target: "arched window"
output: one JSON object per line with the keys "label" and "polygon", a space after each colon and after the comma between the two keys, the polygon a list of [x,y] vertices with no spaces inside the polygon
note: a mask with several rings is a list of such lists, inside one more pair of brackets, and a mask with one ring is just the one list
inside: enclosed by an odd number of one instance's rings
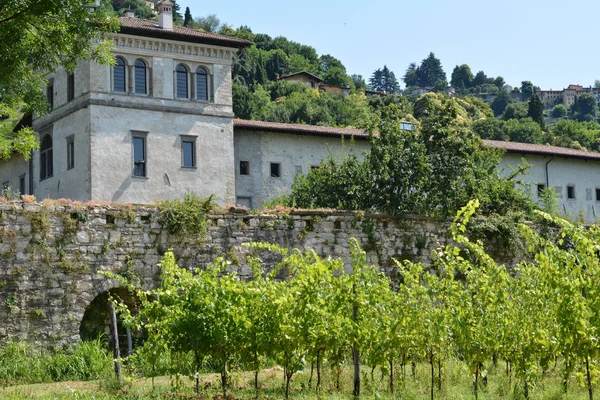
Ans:
{"label": "arched window", "polygon": [[147,65],[144,60],[137,59],[134,64],[135,68],[135,94],[147,94]]}
{"label": "arched window", "polygon": [[116,92],[126,92],[126,63],[122,58],[118,57],[116,59],[116,64],[113,68],[113,90]]}
{"label": "arched window", "polygon": [[188,98],[188,69],[184,65],[180,64],[176,67],[176,98]]}
{"label": "arched window", "polygon": [[52,135],[47,134],[43,139],[41,143],[40,152],[40,180],[42,180],[51,177],[53,174],[53,164],[52,141]]}
{"label": "arched window", "polygon": [[208,91],[208,74],[206,70],[202,67],[198,67],[196,71],[196,100],[207,101],[209,100]]}

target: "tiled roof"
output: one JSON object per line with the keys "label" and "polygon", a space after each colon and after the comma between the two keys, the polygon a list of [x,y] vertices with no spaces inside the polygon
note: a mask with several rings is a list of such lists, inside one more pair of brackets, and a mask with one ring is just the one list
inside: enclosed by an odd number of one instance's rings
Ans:
{"label": "tiled roof", "polygon": [[234,128],[257,131],[270,132],[276,132],[317,136],[340,137],[348,137],[353,136],[357,138],[369,139],[369,135],[366,131],[358,129],[346,128],[337,128],[320,126],[296,124],[288,124],[284,123],[268,122],[248,120],[234,119]]}
{"label": "tiled roof", "polygon": [[[352,136],[362,139],[369,139],[369,133],[363,130],[348,128],[338,128],[308,125],[269,122],[237,119],[234,119],[234,128],[257,131],[270,132],[276,132],[320,136],[339,137],[343,136],[347,137]],[[590,152],[554,146],[490,140],[483,140],[484,144],[489,147],[504,150],[509,153],[526,154],[555,157],[574,158],[600,161],[600,153],[596,152]]]}
{"label": "tiled roof", "polygon": [[320,82],[324,81],[317,76],[306,71],[301,71],[299,72],[294,73],[287,75],[282,76],[278,79],[285,79],[299,75],[306,75]]}
{"label": "tiled roof", "polygon": [[488,140],[483,140],[484,144],[492,148],[502,149],[509,153],[534,154],[534,155],[570,158],[575,158],[600,161],[600,153],[596,152],[590,152],[554,146],[523,143]]}
{"label": "tiled roof", "polygon": [[130,34],[140,36],[145,36],[199,43],[217,45],[228,47],[240,48],[249,47],[252,43],[246,40],[228,36],[204,32],[190,28],[174,26],[172,30],[165,30],[159,27],[156,22],[135,18],[121,17],[121,33]]}

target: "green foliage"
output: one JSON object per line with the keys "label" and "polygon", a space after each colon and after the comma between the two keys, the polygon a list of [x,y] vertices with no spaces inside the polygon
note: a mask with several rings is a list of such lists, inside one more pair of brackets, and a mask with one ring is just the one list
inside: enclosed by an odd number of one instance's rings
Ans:
{"label": "green foliage", "polygon": [[553,118],[561,118],[566,117],[568,112],[566,107],[562,104],[558,104],[553,107],[551,114]]}
{"label": "green foliage", "polygon": [[190,192],[185,194],[183,201],[177,199],[173,200],[169,200],[159,203],[159,207],[161,211],[160,223],[169,233],[178,235],[182,237],[189,236],[203,238],[206,233],[208,227],[207,214],[214,206],[214,197],[211,196],[205,199],[200,198],[195,194]]}
{"label": "green foliage", "polygon": [[539,124],[542,130],[546,129],[545,128],[545,122],[543,113],[544,109],[544,106],[541,100],[537,94],[535,94],[528,100],[528,115],[531,119]]}
{"label": "green foliage", "polygon": [[523,102],[513,102],[508,104],[503,114],[502,115],[502,119],[506,121],[512,119],[523,119],[528,117],[528,108],[527,103]]}
{"label": "green foliage", "polygon": [[460,66],[457,65],[454,69],[452,73],[451,80],[450,84],[458,90],[463,90],[471,87],[474,78],[470,68],[467,64],[464,64]]}
{"label": "green foliage", "polygon": [[388,69],[388,68],[385,64],[383,69],[378,69],[374,72],[369,80],[369,89],[375,91],[380,92],[384,92],[392,94],[399,92],[399,84],[396,78],[394,73]]}
{"label": "green foliage", "polygon": [[495,116],[499,116],[504,113],[508,105],[512,102],[512,99],[506,90],[500,90],[499,94],[496,97],[491,104],[493,111]]}
{"label": "green foliage", "polygon": [[586,121],[596,121],[598,112],[598,107],[596,99],[593,94],[589,93],[583,93],[580,95],[575,97],[575,100],[569,111],[570,118],[581,122]]}
{"label": "green foliage", "polygon": [[522,101],[524,102],[528,101],[534,94],[535,93],[535,89],[533,85],[530,81],[524,81],[521,83],[521,87]]}
{"label": "green foliage", "polygon": [[[51,351],[35,346],[21,342],[10,342],[0,347],[0,386],[75,380],[93,380],[107,376],[111,373],[112,361],[101,340],[97,339],[89,342],[82,342],[73,347],[58,351]],[[34,311],[36,318],[41,318],[43,313]]]}
{"label": "green foliage", "polygon": [[[410,214],[448,216],[471,198],[478,197],[484,204],[485,213],[505,215],[511,209],[527,211],[532,209],[532,203],[514,187],[513,183],[499,177],[496,170],[500,157],[498,153],[483,146],[476,133],[467,128],[471,121],[465,110],[456,100],[433,94],[420,99],[415,105],[415,114],[422,116],[420,128],[412,131],[401,131],[400,122],[406,118],[404,111],[394,104],[383,108],[381,120],[375,128],[380,134],[372,137],[372,149],[361,163],[355,156],[344,156],[341,161],[331,156],[317,169],[304,176],[297,176],[287,203],[291,206],[335,208],[359,210],[375,210],[398,215]],[[506,132],[505,122],[486,119],[479,123],[481,135],[488,125]]]}

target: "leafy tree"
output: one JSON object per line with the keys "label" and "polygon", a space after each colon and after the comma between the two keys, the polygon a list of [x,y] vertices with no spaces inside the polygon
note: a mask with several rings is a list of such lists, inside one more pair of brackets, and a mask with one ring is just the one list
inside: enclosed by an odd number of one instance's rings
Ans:
{"label": "leafy tree", "polygon": [[452,73],[451,81],[451,85],[458,89],[463,90],[472,87],[473,75],[470,68],[467,64],[463,64],[463,65],[455,67]]}
{"label": "leafy tree", "polygon": [[286,75],[289,71],[289,59],[285,52],[280,49],[270,51],[266,54],[265,63],[265,71],[268,79],[272,81],[276,80],[276,75]]}
{"label": "leafy tree", "polygon": [[533,120],[538,123],[543,131],[545,128],[545,122],[543,113],[544,109],[544,106],[541,100],[537,94],[535,94],[528,100],[528,116]]}
{"label": "leafy tree", "polygon": [[580,121],[591,121],[596,120],[598,111],[598,107],[597,102],[594,96],[590,93],[583,93],[576,97],[574,102],[569,111],[571,118]]}
{"label": "leafy tree", "polygon": [[487,83],[487,76],[483,71],[479,71],[475,76],[473,80],[473,86],[479,86],[483,85]]}
{"label": "leafy tree", "polygon": [[500,76],[498,76],[498,77],[494,79],[494,83],[500,90],[504,89],[505,83],[506,85],[504,78]]}
{"label": "leafy tree", "polygon": [[363,91],[367,89],[367,85],[362,75],[352,74],[354,75],[351,75],[352,84],[353,84],[355,89],[358,90],[363,90]]}
{"label": "leafy tree", "polygon": [[556,104],[558,105],[554,106],[551,113],[552,117],[557,118],[562,118],[566,116],[567,116],[568,111],[566,107],[562,104]]}
{"label": "leafy tree", "polygon": [[509,138],[509,140],[513,142],[528,143],[540,144],[544,143],[545,137],[540,125],[535,121],[530,118],[518,119],[511,119],[505,122]]}
{"label": "leafy tree", "polygon": [[473,128],[474,132],[478,134],[482,139],[487,139],[494,140],[505,141],[509,140],[509,134],[506,126],[506,122],[504,121],[492,118],[488,118],[486,119],[482,119],[473,123]]}
{"label": "leafy tree", "polygon": [[181,13],[181,7],[177,2],[177,0],[171,0],[172,4],[173,2],[173,7],[172,11],[173,19],[174,24],[181,25],[183,24],[183,17]]}
{"label": "leafy tree", "polygon": [[416,64],[417,63],[411,63],[407,69],[403,78],[403,80],[407,88],[419,86],[418,85],[417,72],[418,68]]}
{"label": "leafy tree", "polygon": [[344,87],[350,84],[351,80],[347,74],[345,68],[335,67],[330,67],[322,76],[323,81],[328,84],[335,86]]}
{"label": "leafy tree", "polygon": [[521,84],[521,88],[522,100],[523,102],[527,101],[533,96],[535,91],[534,88],[533,84],[529,81],[523,81]]}
{"label": "leafy tree", "polygon": [[[567,147],[582,147],[589,150],[597,150],[598,146],[597,140],[600,138],[600,125],[595,122],[581,122],[570,120],[560,120],[552,127],[551,132],[553,136],[552,144]],[[576,146],[574,142],[578,143]]]}
{"label": "leafy tree", "polygon": [[504,90],[500,90],[499,94],[496,97],[491,103],[491,107],[493,111],[495,116],[499,116],[503,114],[507,107],[512,101],[512,99],[508,93]]}
{"label": "leafy tree", "polygon": [[447,87],[447,82],[446,75],[442,67],[440,60],[436,58],[434,53],[432,51],[427,58],[423,60],[420,66],[416,71],[417,85],[421,87],[433,87],[439,86]]}
{"label": "leafy tree", "polygon": [[384,91],[387,93],[393,94],[399,92],[399,84],[395,76],[395,74],[384,65],[383,69],[377,69],[373,74],[369,80],[369,86],[371,90],[378,91]]}
{"label": "leafy tree", "polygon": [[506,108],[502,116],[502,120],[519,119],[528,118],[528,104],[524,102],[511,102]]}
{"label": "leafy tree", "polygon": [[184,20],[184,26],[187,27],[193,27],[194,25],[194,21],[189,7],[186,7],[185,11]]}
{"label": "leafy tree", "polygon": [[10,117],[0,122],[0,158],[9,158],[16,152],[28,160],[31,150],[37,149],[38,144],[31,129],[18,129],[14,133],[12,123],[19,120],[22,115],[34,112],[41,116],[47,112],[47,105],[42,87],[46,82],[43,74],[53,71],[62,66],[69,70],[73,70],[80,59],[92,59],[106,64],[111,63],[113,59],[109,51],[109,41],[95,43],[99,32],[109,32],[117,29],[118,21],[111,17],[110,3],[106,2],[100,7],[93,11],[84,3],[78,0],[50,0],[46,1],[25,0],[0,4],[0,115]]}
{"label": "leafy tree", "polygon": [[215,14],[211,14],[205,17],[197,17],[195,21],[196,27],[205,31],[206,32],[216,33],[221,25],[220,19]]}

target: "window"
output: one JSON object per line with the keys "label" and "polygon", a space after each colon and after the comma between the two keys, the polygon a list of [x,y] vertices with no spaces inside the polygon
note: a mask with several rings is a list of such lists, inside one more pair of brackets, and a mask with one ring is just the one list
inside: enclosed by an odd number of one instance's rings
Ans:
{"label": "window", "polygon": [[271,177],[278,178],[281,176],[280,165],[279,163],[271,163],[270,166]]}
{"label": "window", "polygon": [[239,206],[245,207],[249,209],[253,208],[252,207],[252,198],[250,197],[243,197],[239,196],[241,197],[237,197],[236,202]]}
{"label": "window", "polygon": [[596,194],[596,201],[600,201],[600,188],[596,188],[595,190]]}
{"label": "window", "polygon": [[146,161],[146,136],[133,136],[133,177],[146,177]]}
{"label": "window", "polygon": [[4,191],[6,192],[7,191],[10,189],[10,183],[11,182],[7,181],[2,184],[3,190]]}
{"label": "window", "polygon": [[118,57],[116,59],[116,64],[113,68],[113,90],[116,92],[126,92],[126,63],[122,58]]}
{"label": "window", "polygon": [[202,67],[198,67],[196,71],[196,100],[207,101],[209,100],[208,91],[208,74],[206,70]]}
{"label": "window", "polygon": [[21,195],[26,194],[26,190],[25,181],[26,176],[25,175],[21,175],[20,177],[19,175],[19,192]]}
{"label": "window", "polygon": [[182,138],[182,166],[190,168],[192,167],[196,167],[196,163],[195,138]]}
{"label": "window", "polygon": [[147,64],[142,60],[136,60],[134,65],[135,67],[135,87],[134,89],[136,94],[148,94],[147,85]]}
{"label": "window", "polygon": [[41,143],[40,152],[40,180],[43,180],[53,176],[53,162],[52,141],[52,136],[48,134],[44,136],[44,137]]}
{"label": "window", "polygon": [[188,69],[184,65],[180,64],[176,67],[176,98],[188,98]]}
{"label": "window", "polygon": [[249,161],[240,161],[239,171],[240,175],[250,175],[249,166]]}
{"label": "window", "polygon": [[67,138],[67,170],[74,168],[75,164],[74,163],[74,136],[72,135]]}
{"label": "window", "polygon": [[543,193],[544,188],[545,190],[545,185],[543,184],[537,184],[537,195],[538,197],[542,197]]}
{"label": "window", "polygon": [[75,74],[71,73],[67,75],[67,100],[68,102],[72,101],[75,97],[75,82],[74,75]]}
{"label": "window", "polygon": [[567,186],[567,198],[570,199],[575,199],[575,187],[570,185],[571,186]]}
{"label": "window", "polygon": [[48,81],[48,85],[47,83],[46,94],[47,100],[49,104],[49,108],[51,111],[54,107],[54,100],[53,102],[54,96],[54,90],[53,83],[54,83],[53,79]]}

